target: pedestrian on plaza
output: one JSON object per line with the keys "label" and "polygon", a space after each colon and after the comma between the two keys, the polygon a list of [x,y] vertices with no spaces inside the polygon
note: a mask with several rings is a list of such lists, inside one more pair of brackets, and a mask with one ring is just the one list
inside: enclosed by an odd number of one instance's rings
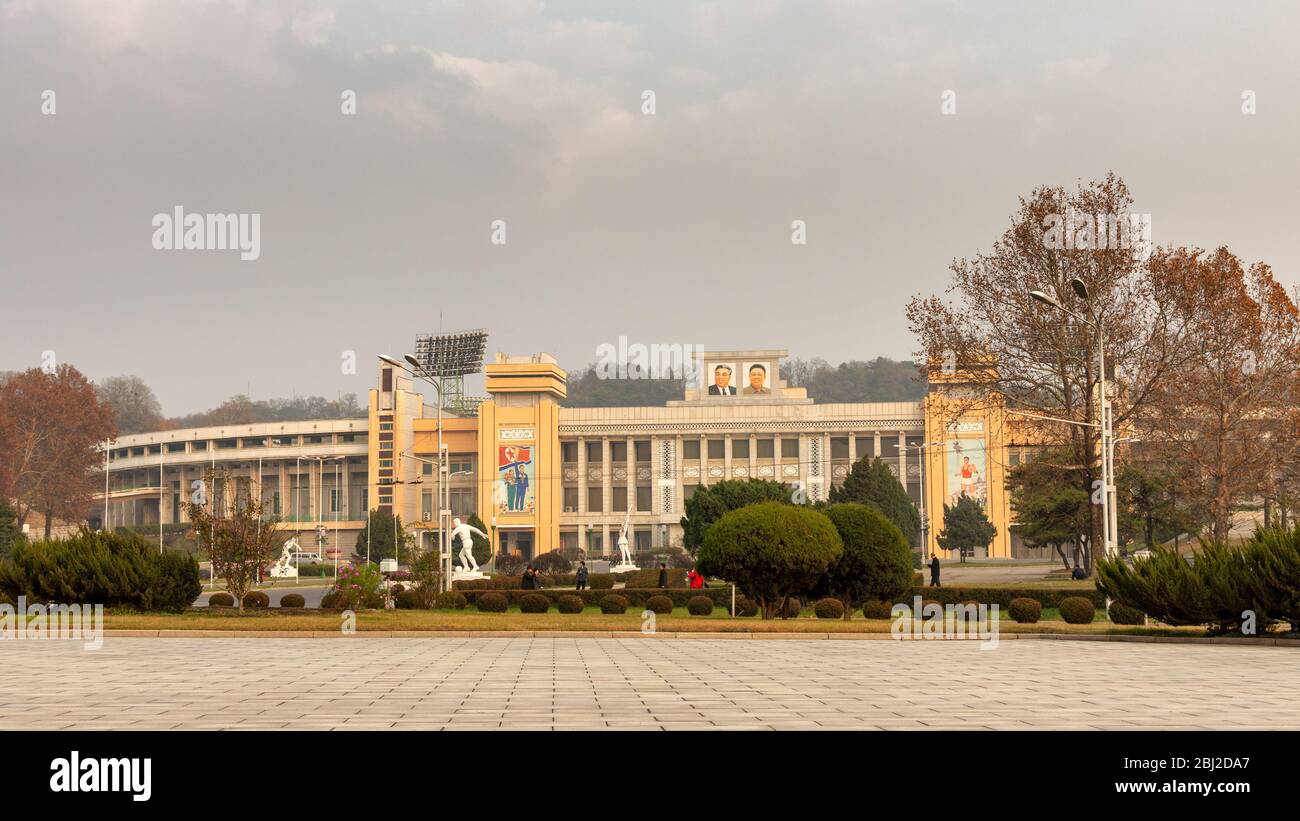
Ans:
{"label": "pedestrian on plaza", "polygon": [[584,561],[581,561],[576,573],[576,589],[580,591],[586,589],[589,571]]}
{"label": "pedestrian on plaza", "polygon": [[665,564],[661,562],[660,567],[658,581],[658,587],[665,590],[668,586],[668,572]]}
{"label": "pedestrian on plaza", "polygon": [[936,554],[932,553],[930,563],[930,586],[935,587],[940,587],[940,561]]}
{"label": "pedestrian on plaza", "polygon": [[521,588],[525,590],[534,590],[535,578],[533,569],[531,565],[527,565],[524,571],[521,582]]}
{"label": "pedestrian on plaza", "polygon": [[693,568],[688,571],[687,575],[688,587],[692,589],[696,588],[696,579],[697,575],[695,570]]}

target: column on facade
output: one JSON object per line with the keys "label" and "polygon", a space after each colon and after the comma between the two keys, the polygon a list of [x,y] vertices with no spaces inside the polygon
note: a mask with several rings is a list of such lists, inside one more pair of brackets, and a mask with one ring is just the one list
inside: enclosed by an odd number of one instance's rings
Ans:
{"label": "column on facade", "polygon": [[321,477],[319,470],[313,470],[320,462],[316,460],[311,460],[307,463],[308,479],[308,498],[307,508],[309,521],[321,521],[321,515],[319,498]]}
{"label": "column on facade", "polygon": [[284,459],[278,460],[277,475],[277,492],[279,496],[280,504],[279,515],[284,516],[288,515],[288,511],[287,507],[289,500],[287,489],[288,484],[286,463]]}
{"label": "column on facade", "polygon": [[[635,504],[637,483],[635,451],[635,442],[632,436],[626,436],[626,446],[625,461],[627,473],[626,479],[627,510],[640,513]],[[635,541],[629,534],[629,542]]]}
{"label": "column on facade", "polygon": [[674,462],[672,466],[674,487],[673,499],[674,503],[673,509],[663,512],[673,514],[684,513],[684,472],[682,468],[683,462],[683,439],[681,435],[677,435],[674,440]]}
{"label": "column on facade", "polygon": [[857,460],[856,449],[856,431],[850,431],[848,435],[848,450],[850,471]]}
{"label": "column on facade", "polygon": [[723,479],[733,479],[732,435],[730,433],[726,433],[723,438],[724,444],[724,456]]}
{"label": "column on facade", "polygon": [[708,453],[708,440],[706,434],[701,433],[699,437],[700,443],[700,479],[701,485],[707,486],[709,484]]}
{"label": "column on facade", "polygon": [[899,479],[906,493],[908,481],[906,471],[907,467],[907,459],[906,436],[905,431],[900,430],[898,434],[898,440],[899,456],[898,461]]}
{"label": "column on facade", "polygon": [[757,434],[752,432],[749,435],[749,478],[758,478],[757,459]]}

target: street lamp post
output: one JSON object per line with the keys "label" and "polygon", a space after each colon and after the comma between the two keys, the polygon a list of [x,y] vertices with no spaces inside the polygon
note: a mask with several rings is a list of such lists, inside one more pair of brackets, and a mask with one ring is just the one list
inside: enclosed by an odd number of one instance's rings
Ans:
{"label": "street lamp post", "polygon": [[[1110,403],[1107,398],[1104,347],[1105,342],[1104,327],[1100,317],[1087,318],[1067,309],[1060,301],[1044,292],[1035,290],[1030,292],[1030,296],[1037,301],[1050,306],[1083,323],[1092,325],[1097,330],[1098,342],[1097,350],[1099,411],[1098,424],[1100,436],[1099,448],[1101,461],[1103,492],[1101,501],[1103,522],[1103,549],[1105,557],[1110,558],[1116,553],[1117,531],[1113,458],[1113,435]],[[1089,296],[1086,286],[1077,276],[1070,283],[1077,296],[1086,302]]]}

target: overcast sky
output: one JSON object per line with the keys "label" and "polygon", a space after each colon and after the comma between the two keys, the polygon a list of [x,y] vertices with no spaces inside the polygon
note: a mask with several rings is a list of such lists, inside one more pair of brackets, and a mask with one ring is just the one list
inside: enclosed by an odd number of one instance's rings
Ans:
{"label": "overcast sky", "polygon": [[[0,0],[0,370],[36,367],[47,349],[94,377],[136,373],[153,386],[169,415],[204,409],[240,391],[257,398],[364,391],[373,385],[375,353],[408,351],[420,331],[489,328],[489,351],[550,352],[572,369],[590,362],[601,342],[683,343],[719,347],[779,347],[836,361],[913,353],[902,309],[912,294],[943,289],[951,260],[990,247],[1022,196],[1039,184],[1070,185],[1114,170],[1128,181],[1160,244],[1228,245],[1246,261],[1266,260],[1289,286],[1300,271],[1296,197],[1300,174],[1300,14],[1292,3],[1088,2],[564,2],[533,0],[332,3]],[[237,251],[157,251],[151,245],[155,213],[260,213],[261,258],[242,262]],[[807,222],[807,245],[791,245],[791,221]],[[506,245],[491,244],[492,221],[506,221]],[[356,116],[341,113],[343,90],[356,92]],[[941,94],[956,92],[956,115],[941,114]],[[1242,114],[1242,91],[1255,91],[1257,114]],[[344,351],[356,351],[357,374],[341,373]],[[43,91],[55,91],[56,114],[41,114]],[[656,114],[642,114],[643,91],[654,90]]]}

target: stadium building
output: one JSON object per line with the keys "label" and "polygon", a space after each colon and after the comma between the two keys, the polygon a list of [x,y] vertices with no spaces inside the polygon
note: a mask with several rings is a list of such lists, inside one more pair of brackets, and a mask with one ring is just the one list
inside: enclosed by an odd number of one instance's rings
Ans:
{"label": "stadium building", "polygon": [[122,436],[109,446],[106,512],[108,526],[162,527],[186,521],[183,504],[208,474],[234,479],[214,486],[215,504],[223,504],[222,487],[244,499],[259,492],[267,511],[304,544],[349,556],[371,507],[396,513],[426,547],[438,543],[438,443],[441,438],[447,464],[447,519],[475,514],[490,528],[495,549],[531,557],[554,549],[585,550],[592,556],[615,554],[618,535],[626,520],[634,552],[681,546],[683,505],[699,487],[727,479],[759,478],[782,482],[811,503],[825,498],[862,456],[880,457],[899,476],[923,515],[925,552],[937,551],[944,506],[963,493],[980,499],[999,532],[986,557],[1042,556],[1017,540],[1004,485],[1006,471],[1026,454],[999,402],[970,402],[957,373],[932,372],[923,401],[870,403],[817,403],[781,378],[786,350],[696,350],[698,385],[661,407],[565,407],[566,373],[548,354],[517,357],[499,354],[485,366],[486,399],[443,401],[443,412],[425,403],[418,368],[381,360],[367,418],[231,425]]}

